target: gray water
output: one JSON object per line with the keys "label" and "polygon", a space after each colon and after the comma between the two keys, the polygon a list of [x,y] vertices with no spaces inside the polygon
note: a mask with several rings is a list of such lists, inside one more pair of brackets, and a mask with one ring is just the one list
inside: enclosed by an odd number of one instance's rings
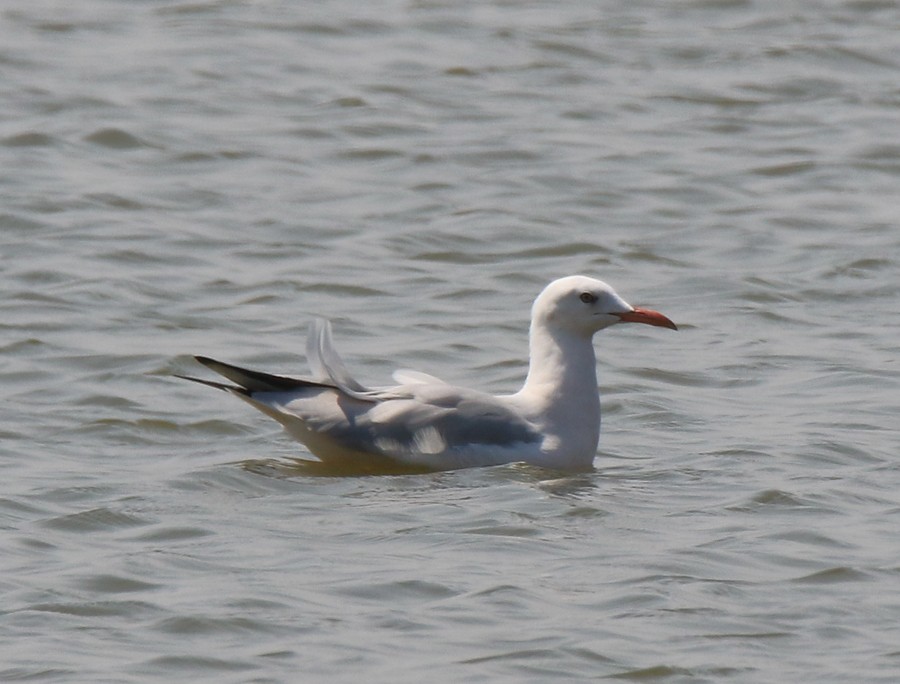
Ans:
{"label": "gray water", "polygon": [[[900,8],[885,1],[462,2],[6,1],[0,11],[0,336],[3,417],[0,432],[0,680],[46,682],[526,682],[610,680],[653,682],[896,682],[900,676],[899,262],[900,258]],[[490,392],[515,391],[524,377],[529,302],[549,280],[575,272],[606,279],[630,302],[658,309],[679,323],[681,331],[619,326],[596,339],[605,424],[593,473],[573,477],[515,465],[426,475],[315,478],[294,465],[306,453],[272,422],[227,395],[171,378],[172,373],[198,372],[189,355],[200,353],[277,372],[302,373],[305,327],[316,314],[333,319],[338,348],[362,382],[385,383],[395,367],[411,367]]]}

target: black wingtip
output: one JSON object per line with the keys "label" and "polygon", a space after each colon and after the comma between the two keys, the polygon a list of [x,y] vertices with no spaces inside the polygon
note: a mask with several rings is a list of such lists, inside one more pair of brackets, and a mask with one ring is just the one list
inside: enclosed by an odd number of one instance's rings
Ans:
{"label": "black wingtip", "polygon": [[208,380],[180,374],[174,374],[173,377],[208,386],[217,389],[225,391],[247,395],[250,393],[245,389],[237,386]]}
{"label": "black wingtip", "polygon": [[194,355],[193,358],[199,363],[210,369],[215,371],[219,367],[228,366],[228,364],[224,364],[210,357],[199,355]]}
{"label": "black wingtip", "polygon": [[218,387],[240,392],[248,395],[254,392],[268,392],[289,391],[307,387],[326,387],[326,385],[312,381],[276,375],[252,370],[229,364],[204,356],[194,356],[196,361],[229,380],[236,383],[237,387],[206,381],[199,381],[214,387]]}

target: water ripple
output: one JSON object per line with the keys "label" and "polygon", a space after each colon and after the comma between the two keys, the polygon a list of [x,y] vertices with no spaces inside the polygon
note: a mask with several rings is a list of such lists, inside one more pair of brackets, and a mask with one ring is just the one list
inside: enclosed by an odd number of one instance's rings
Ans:
{"label": "water ripple", "polygon": [[[0,679],[55,681],[322,681],[542,681],[611,679],[737,683],[780,680],[894,682],[900,614],[890,600],[898,575],[896,296],[898,170],[895,6],[878,0],[813,6],[703,0],[672,5],[553,3],[282,4],[276,11],[262,3],[42,3],[8,0],[0,27],[0,196],[0,375],[6,395],[0,463],[4,661]],[[617,325],[596,340],[605,426],[594,472],[573,476],[514,466],[448,473],[334,472],[311,463],[307,451],[233,398],[174,380],[196,352],[302,374],[305,329],[313,315],[330,316],[346,362],[365,381],[384,382],[396,366],[408,366],[493,392],[516,391],[526,372],[528,307],[546,281],[577,271],[611,281],[628,300],[660,309],[682,324],[677,336]]]}

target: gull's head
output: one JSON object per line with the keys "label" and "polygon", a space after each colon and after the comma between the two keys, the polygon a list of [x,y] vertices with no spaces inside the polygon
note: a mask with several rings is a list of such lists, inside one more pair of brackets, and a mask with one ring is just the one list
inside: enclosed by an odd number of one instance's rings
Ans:
{"label": "gull's head", "polygon": [[569,276],[551,282],[535,300],[532,310],[532,321],[536,324],[581,335],[591,336],[596,332],[612,325],[623,322],[632,322],[677,329],[676,325],[661,313],[648,309],[630,306],[605,282],[584,276]]}

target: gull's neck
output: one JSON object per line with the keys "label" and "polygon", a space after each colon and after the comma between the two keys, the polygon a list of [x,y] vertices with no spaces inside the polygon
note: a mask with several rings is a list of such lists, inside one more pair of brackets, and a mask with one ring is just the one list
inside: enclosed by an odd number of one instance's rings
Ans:
{"label": "gull's neck", "polygon": [[556,431],[577,432],[590,447],[592,455],[599,437],[600,406],[596,374],[596,359],[591,336],[563,330],[549,326],[544,320],[532,320],[529,337],[530,354],[529,369],[525,384],[517,396],[535,412],[535,418],[544,423],[547,428]]}

